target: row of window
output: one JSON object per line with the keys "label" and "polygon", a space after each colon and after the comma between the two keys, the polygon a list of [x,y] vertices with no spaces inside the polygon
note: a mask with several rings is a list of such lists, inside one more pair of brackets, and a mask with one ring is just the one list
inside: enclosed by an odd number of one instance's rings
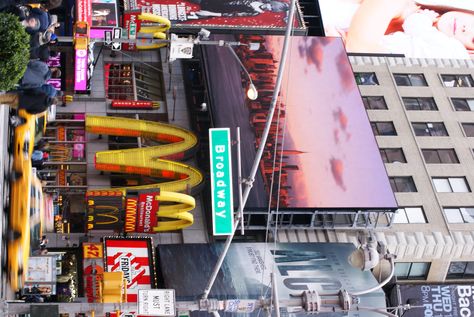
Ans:
{"label": "row of window", "polygon": [[[406,110],[413,111],[419,110],[426,111],[437,111],[438,109],[437,105],[433,97],[403,97],[402,100]],[[362,98],[365,108],[369,110],[384,110],[388,109],[387,104],[383,96],[363,96]],[[474,98],[451,98],[451,101],[456,111],[474,111]]]}
{"label": "row of window", "polygon": [[[465,177],[432,177],[432,181],[436,191],[440,193],[452,193],[471,192],[470,188]],[[410,176],[394,176],[389,178],[389,179],[393,192],[418,192],[414,182],[413,178]]]}
{"label": "row of window", "polygon": [[[423,207],[417,206],[415,207],[407,207],[399,208],[394,216],[393,223],[402,224],[416,224],[427,223],[427,219],[424,212]],[[451,224],[461,224],[474,223],[474,207],[444,207],[443,209],[447,222]]]}
{"label": "row of window", "polygon": [[[421,149],[425,162],[428,164],[458,164],[459,160],[456,153],[454,149]],[[380,151],[382,159],[384,163],[407,163],[407,161],[402,148],[381,148]]]}
{"label": "row of window", "polygon": [[[448,132],[443,122],[411,122],[413,129],[416,136],[449,136]],[[379,136],[396,136],[397,132],[394,125],[392,121],[379,121],[377,122],[371,122],[371,125],[374,135]],[[466,137],[474,137],[474,123],[460,123]]]}
{"label": "row of window", "polygon": [[[429,262],[397,262],[395,265],[395,274],[399,280],[426,280],[427,278],[431,263]],[[446,276],[446,280],[469,279],[474,279],[474,262],[462,261],[464,262],[451,262]]]}
{"label": "row of window", "polygon": [[[449,75],[442,74],[440,75],[442,83],[446,87],[474,87],[474,81],[471,75],[467,74],[467,75],[462,74],[454,75],[447,74]],[[397,86],[428,86],[427,82],[424,75],[420,73],[414,74],[407,74],[395,73],[393,75]],[[379,85],[379,82],[375,73],[371,72],[356,72],[355,75],[356,83],[359,85]]]}

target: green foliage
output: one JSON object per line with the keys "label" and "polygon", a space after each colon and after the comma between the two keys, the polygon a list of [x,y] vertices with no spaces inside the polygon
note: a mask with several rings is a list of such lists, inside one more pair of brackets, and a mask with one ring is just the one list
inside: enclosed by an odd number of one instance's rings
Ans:
{"label": "green foliage", "polygon": [[23,75],[29,60],[29,37],[24,28],[20,23],[17,17],[11,14],[0,13],[0,91],[4,90],[6,91],[12,89]]}

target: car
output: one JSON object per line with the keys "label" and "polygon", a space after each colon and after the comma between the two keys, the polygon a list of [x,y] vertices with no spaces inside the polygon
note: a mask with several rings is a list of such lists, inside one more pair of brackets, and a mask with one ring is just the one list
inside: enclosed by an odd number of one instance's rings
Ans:
{"label": "car", "polygon": [[[8,273],[7,278],[11,288],[15,290],[19,288],[26,275],[27,264],[30,253],[30,215],[32,186],[34,189],[39,185],[35,180],[36,174],[32,168],[31,156],[34,148],[35,140],[35,135],[37,132],[37,119],[46,116],[46,112],[36,115],[27,113],[23,108],[18,111],[18,119],[14,131],[13,142],[10,149],[13,159],[12,169],[10,173],[10,193],[7,236],[7,254],[6,269]],[[44,132],[46,125],[45,123],[41,123],[40,131]]]}

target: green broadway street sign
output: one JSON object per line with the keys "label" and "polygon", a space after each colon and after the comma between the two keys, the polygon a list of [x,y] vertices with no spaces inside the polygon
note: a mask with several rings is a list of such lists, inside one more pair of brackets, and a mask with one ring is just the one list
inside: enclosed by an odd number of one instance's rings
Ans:
{"label": "green broadway street sign", "polygon": [[232,176],[230,133],[229,128],[216,128],[209,129],[210,151],[211,192],[212,204],[213,235],[232,235],[234,222],[233,207]]}

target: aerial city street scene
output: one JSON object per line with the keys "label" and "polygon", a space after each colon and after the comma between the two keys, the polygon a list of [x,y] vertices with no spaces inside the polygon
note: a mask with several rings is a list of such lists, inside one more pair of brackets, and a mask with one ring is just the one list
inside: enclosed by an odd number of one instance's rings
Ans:
{"label": "aerial city street scene", "polygon": [[474,315],[474,8],[473,0],[0,0],[0,229],[0,316],[49,317],[218,317],[223,316],[352,317],[468,317]]}

